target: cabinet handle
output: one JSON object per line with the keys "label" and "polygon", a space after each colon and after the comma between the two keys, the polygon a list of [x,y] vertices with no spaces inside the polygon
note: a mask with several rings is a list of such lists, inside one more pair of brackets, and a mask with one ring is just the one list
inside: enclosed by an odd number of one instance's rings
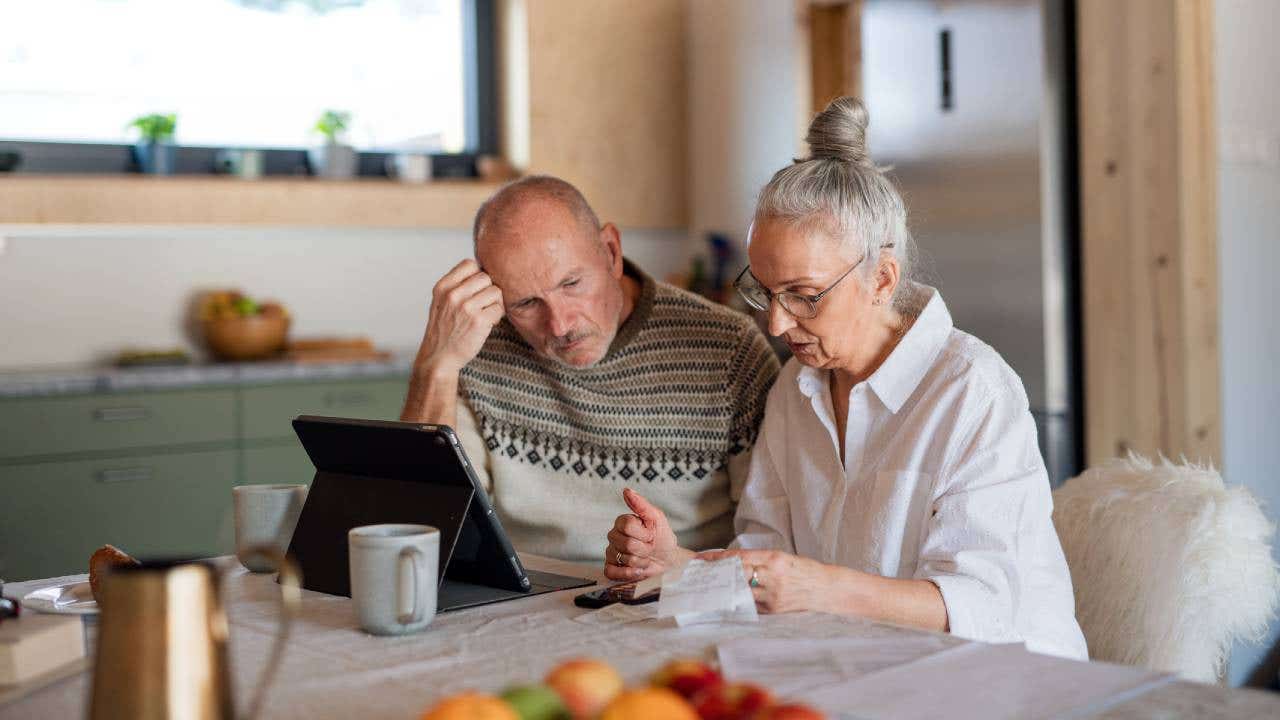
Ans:
{"label": "cabinet handle", "polygon": [[107,469],[99,470],[96,474],[97,482],[110,483],[144,481],[153,479],[155,474],[153,469],[149,467],[134,467],[130,468]]}
{"label": "cabinet handle", "polygon": [[151,414],[149,408],[142,406],[122,406],[116,407],[96,408],[91,415],[95,421],[106,422],[114,422],[131,421],[148,419]]}
{"label": "cabinet handle", "polygon": [[331,391],[324,394],[324,403],[326,407],[366,405],[371,403],[373,399],[372,393],[365,391],[352,390],[350,391]]}

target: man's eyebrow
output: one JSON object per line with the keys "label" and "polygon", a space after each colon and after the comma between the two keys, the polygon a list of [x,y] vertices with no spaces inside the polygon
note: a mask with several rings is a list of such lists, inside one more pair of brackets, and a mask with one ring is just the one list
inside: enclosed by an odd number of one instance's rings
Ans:
{"label": "man's eyebrow", "polygon": [[583,271],[582,267],[572,267],[566,274],[562,276],[560,280],[557,284],[557,287],[563,286],[567,282],[577,277],[582,275]]}
{"label": "man's eyebrow", "polygon": [[[580,267],[576,266],[570,270],[556,283],[555,288],[559,288],[569,281],[581,275],[584,270]],[[508,307],[514,307],[538,299],[533,294],[519,299],[511,303]]]}

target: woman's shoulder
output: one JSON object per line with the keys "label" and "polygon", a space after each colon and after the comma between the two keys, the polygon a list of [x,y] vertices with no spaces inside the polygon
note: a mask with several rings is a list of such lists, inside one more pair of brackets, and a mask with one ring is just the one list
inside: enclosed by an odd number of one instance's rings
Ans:
{"label": "woman's shoulder", "polygon": [[993,347],[976,337],[958,329],[952,328],[942,346],[930,374],[931,391],[962,391],[963,395],[971,399],[994,403],[1011,403],[1026,407],[1028,402],[1024,386],[1016,372]]}

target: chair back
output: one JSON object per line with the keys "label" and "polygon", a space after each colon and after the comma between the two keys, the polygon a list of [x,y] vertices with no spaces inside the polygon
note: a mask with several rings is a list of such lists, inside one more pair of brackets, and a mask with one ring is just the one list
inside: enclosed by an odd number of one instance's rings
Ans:
{"label": "chair back", "polygon": [[1134,454],[1088,470],[1055,491],[1053,519],[1068,562],[1076,597],[1076,614],[1093,659],[1146,667],[1205,682],[1220,681],[1231,643],[1238,639],[1256,641],[1262,639],[1280,596],[1280,574],[1269,547],[1273,529],[1253,496],[1243,487],[1226,488],[1219,473],[1210,467],[1171,463],[1162,457],[1156,464]]}

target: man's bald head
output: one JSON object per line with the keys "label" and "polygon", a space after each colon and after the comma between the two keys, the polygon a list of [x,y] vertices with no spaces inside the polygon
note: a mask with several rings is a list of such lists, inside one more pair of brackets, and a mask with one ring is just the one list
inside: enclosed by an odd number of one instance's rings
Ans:
{"label": "man's bald head", "polygon": [[593,236],[600,231],[600,223],[597,216],[584,197],[572,184],[555,177],[543,175],[535,175],[519,179],[504,186],[482,204],[476,214],[473,229],[473,247],[479,260],[479,249],[483,241],[491,237],[500,237],[517,235],[508,231],[514,226],[521,225],[529,213],[561,211],[568,214],[580,225],[582,232]]}
{"label": "man's bald head", "polygon": [[546,176],[532,176],[504,186],[479,208],[473,233],[476,259],[494,285],[501,290],[507,320],[530,346],[543,355],[575,367],[589,366],[603,358],[639,292],[639,285],[624,276],[620,234],[612,222],[602,225],[580,192],[564,180]]}

